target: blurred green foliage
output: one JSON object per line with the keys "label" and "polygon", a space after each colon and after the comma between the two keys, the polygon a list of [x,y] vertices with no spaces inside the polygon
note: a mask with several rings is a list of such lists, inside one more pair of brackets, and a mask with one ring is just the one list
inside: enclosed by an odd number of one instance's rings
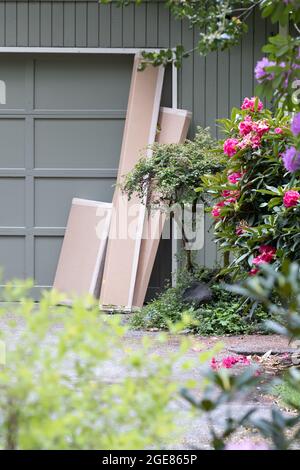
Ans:
{"label": "blurred green foliage", "polygon": [[[173,440],[178,431],[175,417],[180,413],[171,404],[176,397],[179,385],[173,378],[173,367],[189,346],[188,340],[183,338],[177,351],[162,358],[154,344],[146,337],[135,347],[131,347],[124,340],[126,329],[117,317],[100,314],[96,303],[92,298],[76,299],[71,307],[62,305],[64,297],[54,291],[44,292],[39,303],[34,303],[28,293],[32,286],[31,282],[12,281],[2,289],[1,319],[0,338],[6,346],[6,363],[0,367],[0,449],[141,449],[163,445]],[[160,343],[165,341],[164,335],[159,335],[156,341]],[[182,360],[182,367],[188,368],[189,364]]]}

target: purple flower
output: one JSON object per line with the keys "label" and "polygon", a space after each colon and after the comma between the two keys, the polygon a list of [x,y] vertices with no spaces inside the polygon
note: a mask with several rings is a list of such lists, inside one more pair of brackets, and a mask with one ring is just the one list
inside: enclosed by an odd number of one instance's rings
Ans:
{"label": "purple flower", "polygon": [[260,61],[257,62],[255,69],[255,76],[258,82],[261,83],[265,80],[272,80],[274,77],[274,73],[268,72],[264,69],[267,67],[273,66],[277,64],[273,61],[270,61],[267,57],[263,57]]}
{"label": "purple flower", "polygon": [[293,173],[300,169],[300,152],[295,149],[297,148],[293,147],[291,147],[286,149],[282,156],[284,165],[287,171]]}
{"label": "purple flower", "polygon": [[292,134],[293,132],[294,136],[298,136],[300,133],[300,112],[294,116],[291,126]]}

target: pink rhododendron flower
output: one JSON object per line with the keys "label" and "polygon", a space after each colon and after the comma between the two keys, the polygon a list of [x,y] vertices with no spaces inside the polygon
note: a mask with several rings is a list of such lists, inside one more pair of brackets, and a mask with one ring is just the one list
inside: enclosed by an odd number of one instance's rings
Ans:
{"label": "pink rhododendron flower", "polygon": [[253,268],[249,271],[249,275],[251,276],[255,276],[259,271],[259,269],[257,268]]}
{"label": "pink rhododendron flower", "polygon": [[221,213],[221,209],[218,207],[214,206],[211,212],[212,216],[216,218],[219,217],[220,217]]}
{"label": "pink rhododendron flower", "polygon": [[233,367],[233,366],[239,362],[238,359],[232,356],[228,356],[228,357],[222,359],[221,366],[228,369]]}
{"label": "pink rhododendron flower", "polygon": [[262,120],[255,123],[253,123],[252,130],[257,133],[260,137],[271,129],[267,121],[266,120]]}
{"label": "pink rhododendron flower", "polygon": [[242,141],[238,143],[238,147],[242,149],[244,149],[248,147],[255,149],[261,146],[261,138],[259,134],[250,132],[252,133],[250,133],[243,137]]}
{"label": "pink rhododendron flower", "polygon": [[249,359],[247,358],[249,357],[244,356],[240,356],[239,364],[240,363],[241,363],[245,365],[249,365],[251,364]]}
{"label": "pink rhododendron flower", "polygon": [[[225,190],[222,192],[222,196],[226,198],[230,198],[229,197],[237,199],[240,195],[240,191],[236,190]],[[226,204],[226,201],[225,202]]]}
{"label": "pink rhododendron flower", "polygon": [[[256,97],[252,97],[250,100],[248,97],[246,97],[243,102],[241,109],[244,110],[248,109],[253,112],[255,111],[255,105]],[[258,106],[257,110],[260,111],[263,109],[263,104],[259,99],[258,102]]]}
{"label": "pink rhododendron flower", "polygon": [[235,232],[237,236],[240,236],[245,233],[245,231],[241,226],[237,226]]}
{"label": "pink rhododendron flower", "polygon": [[257,257],[253,258],[252,262],[253,264],[258,266],[258,265],[267,263],[267,262],[262,255],[258,255]]}
{"label": "pink rhododendron flower", "polygon": [[[264,264],[269,263],[273,260],[276,254],[276,248],[273,247],[269,245],[263,245],[259,247],[259,251],[260,255],[259,255],[252,260],[252,263],[257,266],[261,265],[259,264]],[[255,274],[257,273],[253,273],[253,275]],[[250,272],[252,275],[251,271]]]}
{"label": "pink rhododendron flower", "polygon": [[261,264],[270,263],[274,258],[276,254],[276,248],[273,247],[269,245],[263,245],[259,247],[259,249],[260,255],[259,255],[252,260],[252,263],[257,266]]}
{"label": "pink rhododendron flower", "polygon": [[278,127],[274,129],[275,134],[282,134],[283,132],[282,128]]}
{"label": "pink rhododendron flower", "polygon": [[244,120],[239,125],[239,127],[240,135],[244,137],[251,133],[252,133],[252,135],[258,134],[261,138],[264,133],[269,132],[270,128],[269,123],[265,120],[261,120],[256,122],[252,121],[252,120],[251,116],[246,116]]}
{"label": "pink rhododendron flower", "polygon": [[228,181],[232,184],[237,184],[240,179],[242,178],[243,174],[239,172],[233,172],[235,173],[230,173],[228,176]]}
{"label": "pink rhododendron flower", "polygon": [[227,156],[231,157],[236,154],[237,150],[238,140],[234,138],[228,138],[224,143],[224,147],[223,145],[224,152]]}
{"label": "pink rhododendron flower", "polygon": [[269,245],[262,245],[259,247],[259,251],[266,261],[268,262],[272,260],[276,253],[276,248],[273,247]]}
{"label": "pink rhododendron flower", "polygon": [[252,135],[250,140],[251,142],[251,146],[253,149],[258,148],[261,146],[261,139],[259,134],[255,134],[257,135]]}
{"label": "pink rhododendron flower", "polygon": [[[230,197],[226,197],[226,199],[223,199],[213,206],[211,213],[213,217],[217,217],[216,218],[221,216],[221,208],[225,206],[229,206],[231,204],[235,203],[240,194],[240,192],[238,191],[229,191]],[[227,193],[225,190],[224,193],[225,191],[227,195]]]}
{"label": "pink rhododendron flower", "polygon": [[293,207],[297,205],[300,198],[300,193],[294,190],[289,190],[285,192],[283,199],[283,203],[286,208],[288,208]]}
{"label": "pink rhododendron flower", "polygon": [[251,133],[246,135],[245,135],[242,140],[242,141],[239,142],[238,147],[241,149],[245,149],[246,147],[250,147],[252,143],[251,142]]}
{"label": "pink rhododendron flower", "polygon": [[226,198],[224,202],[225,205],[227,206],[231,204],[233,204],[237,201],[237,197],[228,197],[230,198]]}
{"label": "pink rhododendron flower", "polygon": [[244,121],[241,122],[238,127],[239,127],[239,131],[241,136],[244,136],[248,134],[252,131],[253,122],[251,116],[246,116],[244,120]]}
{"label": "pink rhododendron flower", "polygon": [[213,357],[211,361],[211,367],[213,370],[217,370],[221,368],[231,369],[234,365],[238,364],[249,365],[251,364],[248,358],[244,356],[228,356],[226,357],[225,357],[219,361],[218,361]]}
{"label": "pink rhododendron flower", "polygon": [[224,207],[225,203],[225,201],[223,200],[214,205],[211,213],[213,217],[220,217],[221,213],[221,208]]}

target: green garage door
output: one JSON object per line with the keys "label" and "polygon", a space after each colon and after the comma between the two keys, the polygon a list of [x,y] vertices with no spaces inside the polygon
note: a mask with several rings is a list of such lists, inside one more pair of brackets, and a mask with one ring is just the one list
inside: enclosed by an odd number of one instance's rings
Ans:
{"label": "green garage door", "polygon": [[[132,56],[122,55],[73,56],[51,55],[36,56],[24,55],[1,55],[0,60],[0,145],[0,264],[4,269],[4,279],[33,277],[36,281],[35,294],[37,298],[40,289],[52,285],[69,209],[73,197],[88,198],[107,202],[111,201],[118,164],[133,60]],[[160,281],[165,268],[158,268],[156,278]],[[6,103],[3,97],[6,86]],[[154,288],[158,287],[154,279]]]}

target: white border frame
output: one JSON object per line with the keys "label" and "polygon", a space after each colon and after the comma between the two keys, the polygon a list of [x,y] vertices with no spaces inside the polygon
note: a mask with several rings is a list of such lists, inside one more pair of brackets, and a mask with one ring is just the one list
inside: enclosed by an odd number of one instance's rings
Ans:
{"label": "white border frame", "polygon": [[[152,52],[158,52],[163,49],[155,48],[88,48],[46,47],[0,47],[0,54],[4,53],[29,54],[84,54],[82,55],[91,54],[105,54],[134,55],[143,51]],[[172,232],[173,234],[171,244],[172,242],[172,285],[175,285],[176,281],[176,274],[178,263],[177,257],[178,249],[178,242],[175,236],[174,231],[176,230],[174,222],[172,225]],[[173,63],[172,68],[172,108],[177,110],[178,104],[178,70]]]}

